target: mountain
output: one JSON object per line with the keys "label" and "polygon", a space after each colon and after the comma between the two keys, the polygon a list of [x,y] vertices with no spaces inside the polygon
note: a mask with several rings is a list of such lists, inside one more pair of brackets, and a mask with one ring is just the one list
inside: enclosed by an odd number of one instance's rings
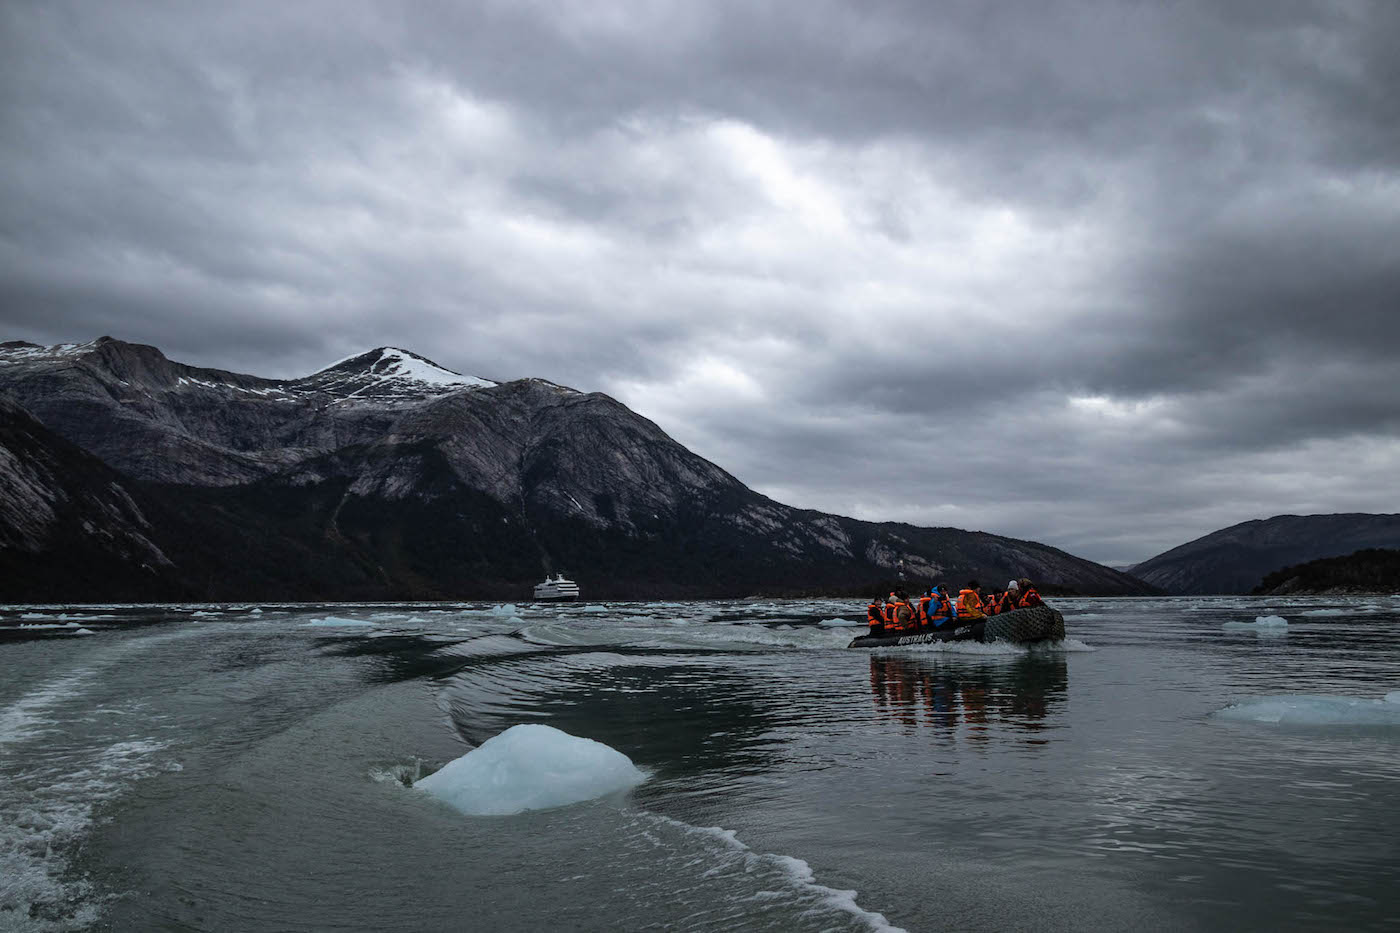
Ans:
{"label": "mountain", "polygon": [[1346,556],[1320,559],[1300,565],[1286,567],[1267,575],[1253,593],[1263,595],[1296,595],[1391,594],[1400,592],[1400,550],[1374,548],[1360,550]]}
{"label": "mountain", "polygon": [[[1146,593],[1141,581],[1044,545],[977,532],[867,522],[789,507],[754,492],[612,398],[532,378],[500,383],[452,372],[408,351],[380,347],[299,380],[274,380],[179,364],[155,348],[104,338],[88,344],[44,348],[22,343],[0,344],[0,393],[23,407],[54,434],[94,455],[154,518],[150,538],[171,561],[172,591],[208,599],[291,599],[522,598],[546,571],[567,569],[592,597],[688,597],[859,591],[907,571],[911,582],[1028,576],[1043,584],[1086,593]],[[10,580],[0,598],[111,599],[100,584],[68,591]],[[55,567],[69,561],[62,548],[48,548]]]}
{"label": "mountain", "polygon": [[1245,594],[1254,589],[1266,575],[1285,566],[1349,554],[1364,548],[1400,547],[1400,514],[1347,513],[1309,516],[1284,515],[1241,523],[1215,532],[1168,551],[1133,567],[1133,575],[1172,594]]}
{"label": "mountain", "polygon": [[[130,585],[113,590],[126,598],[163,592],[174,582],[174,564],[151,538],[155,530],[147,513],[127,489],[126,480],[95,457],[54,434],[17,405],[0,399],[0,576],[8,589],[23,581],[33,589],[52,592],[71,584],[82,590],[94,585],[105,586],[114,578],[131,577]],[[63,555],[62,562],[53,559],[56,552]]]}

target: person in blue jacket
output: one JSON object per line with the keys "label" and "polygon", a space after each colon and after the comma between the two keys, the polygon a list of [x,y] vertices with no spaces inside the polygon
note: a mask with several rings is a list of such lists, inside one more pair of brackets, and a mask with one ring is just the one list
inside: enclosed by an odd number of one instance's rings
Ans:
{"label": "person in blue jacket", "polygon": [[954,605],[947,595],[943,584],[938,584],[930,592],[931,599],[928,608],[928,617],[930,626],[938,628],[952,621],[956,615]]}

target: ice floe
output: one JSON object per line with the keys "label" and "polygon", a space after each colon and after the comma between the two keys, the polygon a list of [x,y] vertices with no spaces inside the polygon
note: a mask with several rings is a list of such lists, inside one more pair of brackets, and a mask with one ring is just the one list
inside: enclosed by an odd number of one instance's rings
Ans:
{"label": "ice floe", "polygon": [[603,743],[572,735],[543,724],[524,724],[511,727],[413,785],[465,813],[475,815],[506,815],[567,805],[629,789],[641,783],[647,777],[626,755]]}
{"label": "ice floe", "polygon": [[1287,725],[1312,726],[1400,726],[1400,690],[1386,694],[1381,700],[1327,695],[1291,694],[1260,697],[1231,705],[1212,714],[1221,719]]}
{"label": "ice floe", "polygon": [[1222,624],[1222,629],[1229,631],[1251,631],[1261,637],[1271,637],[1285,635],[1289,626],[1287,620],[1277,615],[1257,616],[1253,622],[1229,621]]}
{"label": "ice floe", "polygon": [[334,616],[327,616],[322,618],[303,623],[303,627],[375,627],[376,623],[366,620],[353,619]]}

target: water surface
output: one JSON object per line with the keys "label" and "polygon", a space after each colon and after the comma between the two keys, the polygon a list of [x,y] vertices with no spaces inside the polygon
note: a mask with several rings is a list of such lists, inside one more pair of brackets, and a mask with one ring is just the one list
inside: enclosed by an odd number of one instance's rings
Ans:
{"label": "water surface", "polygon": [[[1383,698],[1400,687],[1400,598],[1331,600],[1169,599],[1059,601],[1071,639],[1052,647],[954,645],[878,651],[845,650],[864,605],[826,600],[534,606],[443,605],[10,608],[0,614],[0,930],[752,929],[783,930],[1395,929],[1400,923],[1400,706]],[[503,817],[468,817],[407,784],[517,723],[542,723],[619,749],[650,775],[636,790],[570,806]]]}

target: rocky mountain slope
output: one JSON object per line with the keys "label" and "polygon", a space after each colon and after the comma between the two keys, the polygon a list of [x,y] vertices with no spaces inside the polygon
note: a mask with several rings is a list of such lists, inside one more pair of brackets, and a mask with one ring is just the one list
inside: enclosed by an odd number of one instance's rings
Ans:
{"label": "rocky mountain slope", "polygon": [[150,517],[126,487],[126,480],[95,457],[52,433],[18,406],[0,398],[0,581],[0,589],[56,589],[73,583],[81,590],[119,576],[133,576],[132,584],[121,589],[122,594],[162,592],[173,580],[174,564],[151,538],[156,533]]}
{"label": "rocky mountain slope", "polygon": [[[538,379],[497,383],[451,372],[409,352],[386,347],[350,358],[302,380],[274,380],[177,364],[153,348],[104,338],[90,344],[43,348],[15,343],[0,345],[0,394],[22,405],[55,433],[93,454],[163,516],[150,535],[171,561],[181,598],[523,598],[546,571],[567,569],[593,597],[709,596],[854,591],[894,578],[901,565],[913,583],[1024,576],[1085,593],[1143,593],[1140,581],[1044,545],[975,532],[872,523],[791,508],[763,497],[605,394],[579,392]],[[98,588],[78,594],[53,593],[54,598],[109,598]],[[60,549],[50,549],[54,563],[68,560]],[[21,598],[12,583],[0,598]]]}
{"label": "rocky mountain slope", "polygon": [[1265,575],[1281,568],[1323,558],[1347,555],[1364,548],[1400,548],[1400,514],[1347,513],[1305,516],[1287,515],[1241,523],[1191,541],[1133,567],[1133,575],[1172,594],[1244,594],[1259,586]]}

